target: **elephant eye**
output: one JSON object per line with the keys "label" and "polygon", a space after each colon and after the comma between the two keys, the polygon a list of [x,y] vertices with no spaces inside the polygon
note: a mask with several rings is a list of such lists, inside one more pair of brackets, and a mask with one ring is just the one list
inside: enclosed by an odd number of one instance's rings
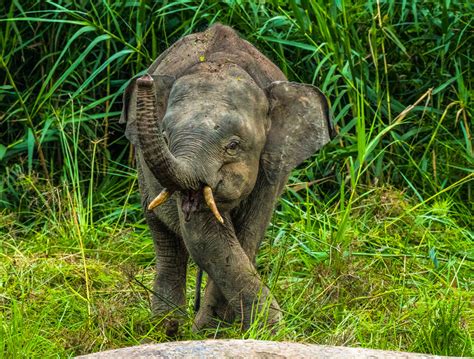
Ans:
{"label": "elephant eye", "polygon": [[239,147],[239,141],[237,140],[232,140],[226,147],[226,152],[231,155],[235,155],[236,154]]}

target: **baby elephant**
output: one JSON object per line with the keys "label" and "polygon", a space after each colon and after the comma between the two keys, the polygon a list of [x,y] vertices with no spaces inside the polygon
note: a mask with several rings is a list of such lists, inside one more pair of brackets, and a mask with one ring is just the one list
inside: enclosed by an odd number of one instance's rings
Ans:
{"label": "baby elephant", "polygon": [[255,257],[272,215],[273,208],[286,183],[291,170],[330,141],[330,126],[326,99],[316,87],[289,82],[278,68],[249,43],[241,38],[229,27],[217,24],[205,31],[184,37],[169,48],[149,67],[146,75],[133,79],[125,92],[121,122],[126,124],[126,136],[136,148],[136,160],[143,208],[154,241],[157,259],[152,306],[154,315],[167,315],[168,334],[176,332],[181,314],[186,306],[185,290],[188,256],[209,276],[202,303],[194,323],[194,329],[208,328],[223,320],[230,323],[237,316],[246,330],[259,314],[263,324],[274,325],[282,318],[279,305],[261,279],[255,268]]}

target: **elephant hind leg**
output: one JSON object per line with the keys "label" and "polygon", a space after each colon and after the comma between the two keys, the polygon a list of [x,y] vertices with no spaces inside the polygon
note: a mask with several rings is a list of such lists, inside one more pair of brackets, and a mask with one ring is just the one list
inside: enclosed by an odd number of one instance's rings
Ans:
{"label": "elephant hind leg", "polygon": [[166,316],[165,321],[165,325],[166,333],[171,336],[176,335],[180,323],[186,315],[186,299],[185,294],[187,263],[189,255],[181,238],[177,237],[174,233],[170,232],[153,213],[149,212],[145,214],[154,243],[156,255],[156,273],[153,287],[152,304],[152,311],[154,316],[159,317]]}

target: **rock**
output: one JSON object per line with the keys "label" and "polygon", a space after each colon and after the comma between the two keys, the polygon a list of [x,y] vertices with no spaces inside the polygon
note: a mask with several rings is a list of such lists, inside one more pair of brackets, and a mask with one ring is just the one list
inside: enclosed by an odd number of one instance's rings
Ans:
{"label": "rock", "polygon": [[157,344],[148,344],[102,352],[87,355],[78,357],[83,359],[108,358],[173,358],[246,358],[310,358],[314,359],[321,358],[329,359],[334,358],[369,358],[420,359],[449,358],[446,357],[412,353],[381,350],[332,346],[287,342],[278,342],[254,340],[240,340],[228,339],[222,340],[182,341]]}

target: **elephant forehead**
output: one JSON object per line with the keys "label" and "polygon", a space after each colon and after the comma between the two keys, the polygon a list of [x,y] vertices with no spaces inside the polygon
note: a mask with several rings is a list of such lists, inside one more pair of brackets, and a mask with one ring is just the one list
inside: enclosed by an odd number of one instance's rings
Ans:
{"label": "elephant forehead", "polygon": [[246,73],[237,71],[232,72],[218,73],[197,73],[190,75],[184,76],[176,81],[172,88],[168,103],[169,108],[179,107],[183,108],[190,107],[199,108],[208,105],[212,107],[217,111],[236,111],[253,115],[258,115],[262,112],[266,112],[268,108],[268,102],[264,93],[253,81]]}
{"label": "elephant forehead", "polygon": [[169,107],[164,118],[164,123],[166,127],[173,128],[177,130],[198,131],[202,130],[206,131],[215,130],[229,130],[246,129],[249,125],[248,117],[238,111],[224,107],[217,108],[211,104],[201,101],[194,101],[186,104],[186,106],[178,106]]}

